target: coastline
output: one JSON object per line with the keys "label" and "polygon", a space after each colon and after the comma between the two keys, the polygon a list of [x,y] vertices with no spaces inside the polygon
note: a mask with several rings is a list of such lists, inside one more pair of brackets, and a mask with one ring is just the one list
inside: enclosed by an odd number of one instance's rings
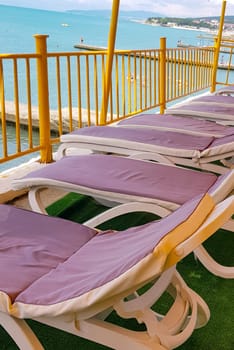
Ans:
{"label": "coastline", "polygon": [[[161,24],[154,23],[150,23],[146,21],[146,19],[141,20],[133,19],[130,21],[145,25],[168,28],[182,30],[196,31],[200,32],[204,32],[209,34],[213,36],[216,36],[217,34],[217,30],[214,30],[206,28],[197,28],[189,26],[179,26],[175,24],[172,25],[172,24],[162,26]],[[223,33],[225,36],[234,35],[234,31],[225,31],[224,29]]]}

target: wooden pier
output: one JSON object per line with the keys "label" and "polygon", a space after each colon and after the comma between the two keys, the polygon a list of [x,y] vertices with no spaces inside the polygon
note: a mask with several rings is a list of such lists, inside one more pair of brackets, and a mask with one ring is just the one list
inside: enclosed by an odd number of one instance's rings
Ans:
{"label": "wooden pier", "polygon": [[81,43],[79,44],[74,45],[74,48],[81,49],[79,50],[92,51],[106,51],[107,49],[106,47],[102,47],[90,45],[86,45],[86,44]]}

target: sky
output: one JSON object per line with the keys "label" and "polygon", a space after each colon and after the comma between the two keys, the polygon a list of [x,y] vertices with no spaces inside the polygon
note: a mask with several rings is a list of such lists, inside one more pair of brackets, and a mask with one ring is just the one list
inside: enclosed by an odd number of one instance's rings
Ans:
{"label": "sky", "polygon": [[[178,17],[191,17],[220,16],[222,5],[222,0],[120,0],[121,8],[123,10],[136,10],[159,13],[163,16]],[[28,0],[0,0],[0,4],[4,5],[26,7],[61,11],[78,9],[76,10],[93,9],[111,9],[112,0],[42,0],[38,1]],[[234,0],[227,0],[226,15],[234,15]]]}

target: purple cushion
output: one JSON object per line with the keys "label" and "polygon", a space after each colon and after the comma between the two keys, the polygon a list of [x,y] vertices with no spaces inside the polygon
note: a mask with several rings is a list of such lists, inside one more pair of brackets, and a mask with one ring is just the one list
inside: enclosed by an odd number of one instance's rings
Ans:
{"label": "purple cushion", "polygon": [[[27,185],[41,183],[40,179],[49,179],[65,182],[65,188],[67,183],[70,183],[92,189],[149,198],[163,200],[181,205],[190,199],[201,193],[207,192],[212,185],[216,182],[217,176],[213,174],[164,165],[158,163],[146,162],[128,158],[108,155],[81,155],[79,156],[65,157],[60,160],[45,167],[29,174],[25,177]],[[38,181],[32,181],[38,177]],[[47,184],[45,180],[42,184]]]}
{"label": "purple cushion", "polygon": [[24,290],[35,281],[39,279],[50,271],[57,268],[57,266],[65,261],[75,252],[96,234],[96,231],[76,223],[71,222],[63,219],[55,218],[5,205],[0,205],[0,290],[8,294],[12,301]]}
{"label": "purple cushion", "polygon": [[215,139],[210,146],[210,148],[211,148],[223,145],[232,144],[232,150],[234,153],[234,135],[228,135],[230,136],[226,136],[219,138]]}
{"label": "purple cushion", "polygon": [[206,96],[201,96],[193,100],[190,100],[189,103],[195,103],[204,102],[218,104],[229,104],[234,106],[234,98],[233,96],[217,95],[208,95]]}
{"label": "purple cushion", "polygon": [[74,131],[69,134],[65,135],[60,139],[63,141],[69,142],[69,136],[71,136],[71,143],[72,141],[72,136],[77,136],[76,140],[79,141],[79,136],[91,137],[95,137],[99,139],[105,145],[105,138],[119,140],[123,142],[124,140],[137,142],[146,144],[172,148],[172,149],[193,150],[201,151],[207,148],[213,141],[215,137],[190,135],[177,132],[168,131],[168,132],[158,130],[144,129],[136,129],[116,127],[106,126],[92,126],[79,129]]}
{"label": "purple cushion", "polygon": [[[208,103],[207,104],[191,103],[192,104],[187,104],[173,109],[178,112],[181,110],[182,111],[186,111],[197,112],[197,116],[201,115],[204,113],[208,113],[212,116],[212,113],[214,118],[218,118],[218,116],[222,119],[228,116],[232,119],[234,114],[234,107],[228,106],[221,105]],[[168,111],[172,114],[174,113],[173,112],[169,110]]]}
{"label": "purple cushion", "polygon": [[225,126],[211,121],[192,118],[186,118],[178,116],[175,116],[167,114],[162,115],[158,114],[142,114],[135,117],[125,119],[117,124],[121,126],[123,125],[128,126],[140,125],[145,126],[162,127],[172,129],[191,131],[204,133],[204,135],[207,133],[214,135],[224,136],[227,135],[234,134],[234,127]]}
{"label": "purple cushion", "polygon": [[66,261],[58,266],[33,284],[16,298],[17,302],[42,305],[50,305],[74,298],[103,285],[116,278],[128,270],[153,251],[158,242],[168,233],[187,219],[195,209],[203,196],[200,196],[188,202],[170,215],[162,220],[154,221],[138,227],[134,227],[120,232],[110,231],[99,234],[89,241]]}

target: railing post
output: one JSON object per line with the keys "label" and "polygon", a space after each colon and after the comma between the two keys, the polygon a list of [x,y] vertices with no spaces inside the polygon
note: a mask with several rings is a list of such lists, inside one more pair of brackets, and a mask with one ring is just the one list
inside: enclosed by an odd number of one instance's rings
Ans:
{"label": "railing post", "polygon": [[215,50],[213,67],[212,78],[211,87],[210,92],[212,93],[215,91],[216,87],[217,74],[219,59],[220,48],[222,39],[222,37],[224,22],[226,6],[226,2],[227,1],[223,0],[222,5],[222,9],[220,19],[219,30],[217,39],[215,42]]}
{"label": "railing post", "polygon": [[40,150],[41,160],[42,163],[48,163],[52,161],[52,148],[50,142],[50,122],[49,99],[48,77],[47,54],[47,44],[46,42],[48,35],[44,35],[36,34],[35,36],[36,53],[40,55],[37,59],[37,70],[38,92],[38,100],[39,122],[39,129],[41,152]]}
{"label": "railing post", "polygon": [[0,115],[0,119],[2,131],[2,138],[3,156],[6,157],[7,157],[8,152],[7,151],[7,133],[6,120],[5,101],[4,83],[3,72],[3,67],[2,60],[0,60],[0,108],[1,112]]}
{"label": "railing post", "polygon": [[112,9],[112,13],[109,34],[108,43],[107,60],[104,78],[104,82],[102,102],[100,118],[100,124],[103,125],[106,123],[106,119],[108,106],[111,83],[112,71],[113,59],[115,44],[116,35],[118,18],[120,0],[114,0],[113,2]]}
{"label": "railing post", "polygon": [[160,110],[160,114],[163,114],[166,107],[166,38],[164,37],[162,38],[160,38],[160,48],[159,67],[159,96]]}

